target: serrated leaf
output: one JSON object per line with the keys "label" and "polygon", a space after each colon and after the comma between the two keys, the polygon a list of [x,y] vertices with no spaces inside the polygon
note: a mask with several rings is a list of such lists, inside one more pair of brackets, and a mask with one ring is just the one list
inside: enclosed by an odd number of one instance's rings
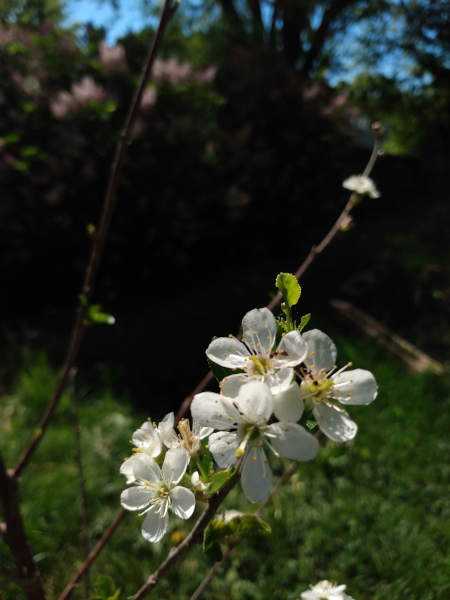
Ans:
{"label": "serrated leaf", "polygon": [[280,273],[276,279],[276,286],[282,293],[285,301],[289,307],[291,307],[298,303],[301,293],[301,288],[297,280],[294,275],[287,273]]}
{"label": "serrated leaf", "polygon": [[314,429],[318,424],[317,421],[313,420],[307,420],[306,423],[307,428],[310,430]]}
{"label": "serrated leaf", "polygon": [[98,595],[106,599],[114,595],[116,591],[114,582],[111,577],[105,575],[101,575],[97,580],[95,584],[95,590]]}
{"label": "serrated leaf", "polygon": [[311,317],[311,314],[309,313],[306,315],[302,316],[301,321],[297,328],[300,333],[308,323]]}
{"label": "serrated leaf", "polygon": [[202,466],[205,472],[209,474],[213,466],[213,458],[211,453],[208,447],[207,448],[208,444],[209,436],[201,441],[204,454],[200,459]]}
{"label": "serrated leaf", "polygon": [[257,516],[252,514],[245,514],[233,518],[223,525],[221,532],[223,536],[236,535],[240,535],[260,532],[265,533],[271,533],[271,529],[269,525]]}
{"label": "serrated leaf", "polygon": [[234,474],[235,470],[231,468],[224,471],[222,471],[214,474],[211,480],[210,489],[209,487],[208,493],[214,493],[218,491]]}

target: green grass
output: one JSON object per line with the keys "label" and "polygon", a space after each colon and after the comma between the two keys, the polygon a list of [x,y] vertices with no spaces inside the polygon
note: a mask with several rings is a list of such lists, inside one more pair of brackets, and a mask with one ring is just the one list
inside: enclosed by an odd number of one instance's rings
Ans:
{"label": "green grass", "polygon": [[[444,379],[426,374],[419,377],[406,372],[391,356],[357,338],[332,335],[339,349],[339,364],[351,359],[356,366],[374,371],[380,387],[378,399],[369,407],[351,407],[349,411],[360,428],[354,441],[344,445],[324,441],[316,460],[301,466],[264,515],[272,528],[272,534],[250,538],[241,543],[203,595],[206,600],[255,600],[276,599],[294,600],[309,584],[325,578],[345,583],[355,600],[430,600],[450,598],[450,390]],[[44,577],[49,600],[57,597],[83,560],[80,527],[81,512],[74,449],[73,415],[69,398],[64,396],[54,421],[29,467],[24,472],[20,487],[22,512],[34,554]],[[149,415],[137,413],[125,399],[116,398],[110,388],[94,391],[84,387],[79,392],[80,420],[89,509],[91,546],[103,533],[120,508],[119,496],[125,482],[117,470],[129,450],[130,433]],[[171,536],[178,531],[185,535],[194,522],[171,517],[168,534],[160,544],[150,545],[140,535],[141,518],[130,512],[92,568],[91,581],[103,574],[110,575],[122,590],[122,599],[132,595],[163,559],[172,545]],[[12,466],[29,439],[57,377],[42,356],[35,357],[18,375],[14,387],[0,400],[0,447],[7,464]],[[197,548],[161,583],[153,597],[188,599],[212,565]],[[16,587],[0,579],[3,600],[21,600],[26,597]],[[238,488],[227,499],[226,506],[248,511],[248,504]],[[14,568],[6,546],[0,541],[0,562]],[[288,461],[275,461],[273,471],[280,475]],[[83,598],[81,585],[72,598]]]}

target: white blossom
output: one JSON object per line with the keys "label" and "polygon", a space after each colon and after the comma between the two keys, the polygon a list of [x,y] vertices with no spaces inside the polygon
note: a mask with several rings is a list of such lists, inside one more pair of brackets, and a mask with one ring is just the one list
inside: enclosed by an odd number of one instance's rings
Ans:
{"label": "white blossom", "polygon": [[366,176],[360,175],[353,175],[342,182],[342,186],[346,189],[353,191],[357,194],[362,195],[368,195],[372,198],[379,198],[380,194],[376,187],[374,181],[370,178]]}
{"label": "white blossom", "polygon": [[357,432],[357,426],[348,415],[345,409],[339,408],[332,403],[331,399],[337,400],[344,405],[365,405],[374,401],[377,395],[377,383],[372,373],[363,369],[346,370],[352,363],[346,365],[337,372],[335,362],[337,355],[336,347],[330,338],[319,330],[315,329],[305,333],[303,337],[307,344],[308,351],[304,362],[305,368],[301,368],[301,376],[300,395],[312,410],[320,428],[328,438],[337,442],[343,442],[353,439]]}
{"label": "white blossom", "polygon": [[178,485],[186,471],[189,461],[188,455],[182,450],[178,448],[169,450],[166,455],[161,469],[154,459],[143,453],[136,455],[133,467],[134,486],[123,491],[121,495],[121,505],[128,510],[137,510],[144,509],[139,515],[147,514],[142,526],[142,534],[149,542],[157,542],[163,537],[167,530],[169,519],[168,508],[170,507],[175,514],[183,519],[188,519],[193,513],[195,506],[195,498],[193,493],[186,488]]}
{"label": "white blossom", "polygon": [[[274,410],[274,399],[269,388],[265,383],[255,380],[242,385],[235,399],[211,392],[205,392],[195,396],[191,406],[193,418],[202,425],[216,428],[220,431],[209,436],[209,447],[219,467],[226,468],[236,464],[239,458],[244,456],[240,467],[242,475],[241,482],[244,493],[251,502],[260,502],[267,499],[272,481],[272,474],[263,447],[263,443],[278,456],[295,460],[305,461],[314,458],[318,451],[318,441],[299,424],[287,421],[268,424]],[[297,403],[301,401],[300,400],[297,386]]]}
{"label": "white blossom", "polygon": [[227,338],[218,338],[211,343],[206,351],[208,358],[219,365],[235,370],[240,368],[244,373],[228,376],[221,385],[223,393],[231,397],[235,396],[242,383],[254,379],[267,383],[273,395],[288,390],[293,379],[293,368],[302,362],[306,354],[306,346],[299,331],[291,331],[283,336],[276,351],[273,350],[277,332],[277,325],[273,314],[266,308],[252,310],[245,315],[242,322],[243,332],[242,342],[231,335]]}
{"label": "white blossom", "polygon": [[188,419],[181,419],[177,427],[181,433],[177,435],[174,429],[174,413],[172,412],[165,416],[158,426],[158,431],[165,446],[169,448],[182,448],[190,457],[202,451],[202,447],[201,440],[210,435],[215,429],[211,427],[202,427],[197,423],[194,422],[192,431]]}
{"label": "white blossom", "polygon": [[209,489],[210,485],[210,483],[203,483],[200,479],[199,473],[197,471],[192,474],[191,481],[192,486],[200,491],[204,492],[205,491]]}
{"label": "white blossom", "polygon": [[119,471],[127,477],[127,483],[131,483],[134,481],[133,476],[133,471],[135,464],[136,458],[141,452],[153,458],[157,457],[161,453],[162,447],[162,443],[159,431],[149,419],[145,422],[133,433],[131,442],[133,443],[134,447],[133,449],[134,453],[131,457],[125,460]]}
{"label": "white blossom", "polygon": [[345,593],[346,585],[341,585],[333,584],[326,580],[324,580],[311,587],[310,585],[310,590],[301,593],[301,598],[304,600],[354,600]]}

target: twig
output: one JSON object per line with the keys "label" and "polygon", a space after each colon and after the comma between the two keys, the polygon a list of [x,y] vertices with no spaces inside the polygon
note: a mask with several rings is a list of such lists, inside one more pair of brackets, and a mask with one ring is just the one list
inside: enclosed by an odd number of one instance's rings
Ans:
{"label": "twig", "polygon": [[240,478],[239,465],[237,465],[237,471],[221,489],[208,500],[207,506],[192,530],[182,543],[177,547],[171,549],[166,559],[154,573],[149,578],[133,598],[133,600],[140,600],[143,598],[155,588],[159,581],[194,545],[202,542],[204,531],[224,499],[236,484]]}
{"label": "twig", "polygon": [[124,517],[127,512],[122,508],[103,536],[99,541],[91,552],[87,557],[83,564],[78,570],[72,581],[67,586],[58,600],[66,600],[76,588],[79,581],[83,575],[89,568],[92,563],[101,551]]}
{"label": "twig", "polygon": [[[88,514],[87,509],[87,503],[85,479],[82,462],[81,448],[80,429],[75,383],[76,369],[72,368],[69,374],[69,380],[70,396],[72,404],[74,419],[75,449],[74,453],[77,466],[80,490],[82,511],[81,528],[84,550],[84,559],[86,560],[89,554]],[[89,596],[89,572],[87,569],[84,575],[84,600],[88,600]]]}
{"label": "twig", "polygon": [[[352,199],[351,195],[344,209],[330,230],[322,240],[318,246],[313,246],[310,251],[307,257],[294,274],[298,281],[303,274],[304,274],[316,257],[319,254],[325,249],[339,231],[344,219],[348,216],[354,205]],[[373,168],[379,153],[381,138],[384,131],[380,123],[374,123],[372,127],[375,133],[375,140],[371,156],[363,172],[362,176],[368,176]],[[194,396],[204,390],[206,386],[213,377],[211,370],[202,380],[193,391],[183,402],[177,414],[175,424],[182,418],[192,401]],[[272,300],[266,306],[267,309],[272,310],[280,303],[283,297],[279,290]],[[239,333],[238,339],[241,338]]]}
{"label": "twig", "polygon": [[[221,560],[215,563],[189,600],[198,600],[203,591],[207,587],[236,546],[240,543],[244,536],[240,535],[229,542],[226,549],[223,553]],[[288,481],[300,462],[293,460],[289,466],[277,483],[268,498],[259,508],[256,512],[256,516],[261,517],[264,511],[279,491]],[[318,440],[323,436],[322,431],[320,430],[314,435]]]}
{"label": "twig", "polygon": [[7,471],[2,457],[0,453],[0,500],[2,507],[6,525],[4,532],[4,538],[10,549],[16,565],[20,585],[21,585],[28,600],[45,600],[45,596],[38,570],[33,560],[32,553],[28,543],[24,528],[17,495],[17,482],[13,474]]}
{"label": "twig", "polygon": [[[81,294],[89,301],[96,277],[109,227],[116,202],[116,194],[122,171],[128,147],[131,142],[131,136],[144,90],[165,31],[166,26],[178,7],[172,0],[166,0],[160,18],[159,25],[151,44],[145,61],[140,83],[134,94],[122,132],[118,141],[105,196],[98,232],[94,233],[91,254],[87,265]],[[73,331],[61,377],[58,382],[50,402],[42,417],[40,424],[33,438],[14,468],[14,475],[18,477],[29,461],[43,436],[57,407],[67,382],[69,373],[76,360],[86,327],[85,320],[86,308],[80,304],[76,317]]]}

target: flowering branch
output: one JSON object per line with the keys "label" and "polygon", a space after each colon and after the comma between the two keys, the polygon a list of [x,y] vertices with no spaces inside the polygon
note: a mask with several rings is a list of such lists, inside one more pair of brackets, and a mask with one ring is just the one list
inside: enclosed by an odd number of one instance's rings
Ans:
{"label": "flowering branch", "polygon": [[[148,579],[138,592],[133,596],[133,600],[140,600],[146,596],[155,588],[159,581],[168,571],[172,569],[179,560],[197,544],[202,543],[205,529],[212,518],[225,498],[231,490],[237,483],[240,477],[238,464],[236,472],[223,487],[208,500],[207,506],[194,527],[182,543],[177,547],[172,549],[165,560],[160,566]],[[65,600],[61,598],[58,600]]]}
{"label": "flowering branch", "polygon": [[[354,194],[351,195],[344,209],[330,230],[318,245],[312,247],[307,257],[294,274],[297,280],[304,274],[316,257],[319,254],[328,246],[340,229],[343,223],[348,216],[355,204],[354,199]],[[375,138],[373,149],[369,160],[361,176],[363,178],[368,177],[372,170],[379,155],[381,140],[384,133],[384,128],[378,121],[371,126],[374,132]],[[181,419],[190,405],[195,395],[203,391],[213,376],[211,370],[201,381],[190,395],[185,398],[176,416],[175,424]],[[280,290],[274,297],[266,306],[267,310],[272,310],[284,299]],[[242,336],[242,326],[236,339],[240,340]]]}
{"label": "flowering branch", "polygon": [[77,357],[86,328],[85,318],[89,300],[91,295],[116,202],[116,194],[132,133],[145,87],[149,77],[168,23],[178,7],[178,3],[173,0],[165,0],[160,19],[158,28],[152,41],[145,61],[139,85],[134,94],[124,126],[118,141],[105,196],[99,228],[92,236],[93,242],[91,253],[86,269],[81,295],[86,300],[78,309],[73,331],[61,377],[58,382],[50,402],[42,417],[40,424],[33,438],[14,468],[14,477],[19,476],[29,461],[40,442],[58,405],[68,379],[69,373],[73,366]]}
{"label": "flowering branch", "polygon": [[[38,570],[33,560],[32,554],[26,536],[20,511],[17,493],[17,482],[13,473],[7,471],[2,457],[0,454],[0,500],[2,507],[5,520],[5,526],[3,529],[3,536],[12,553],[17,569],[18,575],[15,581],[21,585],[28,600],[46,600]],[[10,572],[3,568],[1,576],[5,576]]]}

